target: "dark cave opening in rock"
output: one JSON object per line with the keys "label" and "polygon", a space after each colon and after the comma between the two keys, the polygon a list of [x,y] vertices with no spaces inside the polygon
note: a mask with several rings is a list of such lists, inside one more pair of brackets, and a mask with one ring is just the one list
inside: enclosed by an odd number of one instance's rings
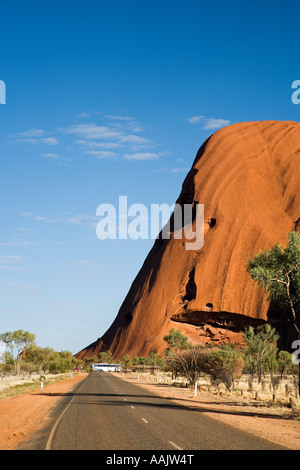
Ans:
{"label": "dark cave opening in rock", "polygon": [[183,296],[182,301],[190,301],[196,298],[197,287],[194,279],[195,275],[195,268],[193,268],[190,272],[188,281],[186,285],[186,288],[184,298]]}

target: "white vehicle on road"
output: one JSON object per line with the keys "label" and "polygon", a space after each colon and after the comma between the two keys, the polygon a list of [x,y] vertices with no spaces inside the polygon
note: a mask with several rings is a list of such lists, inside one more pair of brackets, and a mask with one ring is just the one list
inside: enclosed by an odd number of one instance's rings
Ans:
{"label": "white vehicle on road", "polygon": [[122,368],[120,364],[101,363],[95,363],[91,364],[92,371],[110,371],[121,372],[122,370]]}

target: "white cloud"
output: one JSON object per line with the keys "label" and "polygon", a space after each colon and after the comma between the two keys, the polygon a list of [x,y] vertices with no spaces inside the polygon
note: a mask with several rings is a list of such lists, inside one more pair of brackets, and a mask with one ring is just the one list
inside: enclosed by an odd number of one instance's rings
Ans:
{"label": "white cloud", "polygon": [[0,255],[0,269],[3,269],[15,271],[20,271],[23,269],[18,266],[18,264],[24,260],[19,256],[11,255]]}
{"label": "white cloud", "polygon": [[86,148],[86,147],[94,149],[111,149],[116,148],[123,147],[123,145],[119,143],[113,142],[98,142],[86,140],[78,140],[74,142],[77,145],[81,146],[82,148]]}
{"label": "white cloud", "polygon": [[136,120],[132,117],[128,116],[112,115],[108,115],[104,116],[104,117],[111,120],[124,121],[132,121]]}
{"label": "white cloud", "polygon": [[71,160],[65,157],[62,157],[54,153],[48,153],[40,155],[44,158],[52,159],[54,160],[58,160],[56,161],[62,160],[70,162]]}
{"label": "white cloud", "polygon": [[82,137],[86,139],[96,140],[103,139],[119,139],[124,135],[118,130],[111,129],[107,126],[98,126],[92,123],[90,124],[82,124],[71,126],[63,130],[64,133],[78,136]]}
{"label": "white cloud", "polygon": [[99,221],[97,217],[95,217],[85,214],[76,214],[76,215],[69,217],[61,219],[62,221],[77,225],[83,224],[87,224],[90,226],[94,226],[95,223]]}
{"label": "white cloud", "polygon": [[[64,134],[76,137],[74,144],[81,147],[81,150],[86,154],[94,155],[98,158],[113,158],[120,155],[112,151],[116,149],[124,148],[125,158],[129,160],[142,160],[159,158],[156,154],[141,150],[149,150],[149,146],[154,144],[150,140],[142,135],[137,135],[137,133],[142,131],[141,127],[138,127],[134,118],[130,116],[106,115],[103,125],[99,125],[94,123],[82,123],[70,126],[60,130]],[[108,120],[112,122],[107,123]]]}
{"label": "white cloud", "polygon": [[18,142],[32,144],[37,144],[56,145],[58,144],[58,140],[54,137],[49,136],[49,132],[47,137],[47,131],[40,129],[29,129],[28,131],[20,132],[16,134],[17,138],[16,141]]}
{"label": "white cloud", "polygon": [[19,142],[33,144],[37,144],[40,142],[37,139],[33,138],[24,138],[26,139],[22,139],[16,140]]}
{"label": "white cloud", "polygon": [[141,153],[125,154],[124,157],[125,159],[130,160],[138,160],[142,161],[149,160],[154,160],[159,158],[159,157],[156,153],[152,153],[146,152],[145,153]]}
{"label": "white cloud", "polygon": [[227,126],[231,124],[230,120],[211,118],[207,118],[204,116],[200,115],[198,116],[194,116],[188,119],[189,124],[196,124],[200,122],[201,122],[202,126],[202,129],[207,130],[215,130]]}
{"label": "white cloud", "polygon": [[23,260],[22,259],[20,256],[12,255],[0,255],[0,264],[5,265],[10,264],[14,264]]}
{"label": "white cloud", "polygon": [[123,137],[121,137],[121,142],[124,142],[132,144],[148,144],[151,142],[147,139],[139,136],[133,135],[127,135]]}
{"label": "white cloud", "polygon": [[45,153],[47,154],[43,154],[42,157],[46,158],[59,159],[59,156],[57,154],[51,153]]}
{"label": "white cloud", "polygon": [[202,128],[208,130],[213,130],[221,128],[229,125],[230,123],[231,125],[231,121],[222,119],[208,118],[207,117],[205,126]]}
{"label": "white cloud", "polygon": [[107,151],[102,151],[92,150],[88,150],[90,151],[85,151],[84,154],[89,154],[94,156],[100,159],[103,159],[115,157],[115,156],[119,154],[113,152]]}
{"label": "white cloud", "polygon": [[[63,130],[64,133],[74,135],[80,137],[89,141],[94,141],[94,145],[100,140],[110,140],[110,144],[122,143],[135,144],[146,144],[150,143],[149,139],[144,138],[131,133],[128,133],[126,129],[110,126],[99,126],[92,123],[90,124],[81,124],[69,127]],[[85,140],[80,140],[79,142],[83,143]]]}
{"label": "white cloud", "polygon": [[[127,115],[108,114],[101,117],[102,121],[98,122],[79,122],[56,130],[60,133],[59,138],[51,133],[41,129],[32,129],[18,134],[18,138],[21,138],[21,142],[25,142],[33,144],[41,144],[49,146],[56,146],[62,142],[67,148],[72,149],[76,147],[81,153],[92,155],[99,159],[117,158],[121,158],[120,151],[122,149],[123,158],[127,160],[154,160],[162,156],[162,153],[154,153],[156,144],[143,134],[143,129],[134,117]],[[70,161],[69,159],[60,156],[58,152],[44,152],[41,157],[58,161],[63,160]],[[88,118],[91,113],[80,113],[77,117]],[[95,115],[100,113],[93,113]]]}
{"label": "white cloud", "polygon": [[74,261],[74,264],[78,266],[85,266],[90,263],[86,260],[76,260],[78,261]]}
{"label": "white cloud", "polygon": [[189,171],[189,168],[173,168],[168,172],[172,173],[185,172]]}
{"label": "white cloud", "polygon": [[199,122],[200,120],[204,119],[205,116],[195,116],[190,118],[189,117],[188,122],[191,124],[195,124]]}
{"label": "white cloud", "polygon": [[185,173],[189,171],[190,169],[191,168],[183,167],[177,167],[173,168],[163,167],[165,168],[156,169],[155,172],[158,173],[168,173],[173,174],[181,172],[185,172]]}
{"label": "white cloud", "polygon": [[49,138],[44,138],[42,139],[42,143],[46,144],[47,145],[56,145],[58,144],[58,140],[57,139],[52,137],[47,137]]}
{"label": "white cloud", "polygon": [[11,246],[18,247],[27,246],[32,244],[32,242],[28,240],[24,240],[17,238],[13,238],[8,242],[0,242],[0,246]]}
{"label": "white cloud", "polygon": [[22,216],[28,218],[26,217],[30,217],[34,216],[34,213],[33,212],[26,211],[28,212],[24,212],[23,211]]}
{"label": "white cloud", "polygon": [[66,215],[59,217],[53,217],[43,216],[37,215],[31,212],[22,212],[23,217],[30,218],[35,221],[54,224],[55,223],[65,223],[73,225],[86,225],[90,227],[94,227],[98,221],[98,218],[85,214]]}
{"label": "white cloud", "polygon": [[27,131],[18,133],[17,135],[21,137],[40,137],[45,135],[47,133],[44,130],[40,129],[30,129]]}

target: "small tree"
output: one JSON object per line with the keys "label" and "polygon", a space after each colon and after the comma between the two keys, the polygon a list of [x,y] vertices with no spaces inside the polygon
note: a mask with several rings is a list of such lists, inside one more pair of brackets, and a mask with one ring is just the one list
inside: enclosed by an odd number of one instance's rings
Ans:
{"label": "small tree", "polygon": [[129,354],[125,354],[127,355],[123,356],[124,366],[125,370],[127,371],[129,367],[133,366],[132,365],[132,362],[130,357]]}
{"label": "small tree", "polygon": [[[259,286],[263,287],[268,295],[268,300],[273,302],[289,312],[286,321],[292,324],[298,340],[300,340],[299,313],[300,313],[300,233],[294,231],[288,234],[288,243],[285,250],[278,244],[268,250],[262,251],[249,260],[248,267],[248,271],[252,278],[257,281]],[[299,365],[299,377],[298,386],[300,394],[300,362]]]}
{"label": "small tree", "polygon": [[6,362],[7,364],[9,359],[13,364],[15,364],[14,351],[14,339],[13,332],[5,332],[7,333],[2,333],[0,336],[0,341],[4,343],[9,350],[8,354],[6,354]]}
{"label": "small tree", "polygon": [[188,349],[192,346],[191,345],[187,337],[182,334],[180,330],[176,330],[172,328],[169,330],[169,334],[162,339],[167,342],[168,346],[165,352],[165,356],[170,359],[168,363],[171,368],[172,372],[172,378],[174,373],[176,378],[178,373],[181,369],[180,361],[178,356],[176,359],[176,356],[180,351]]}
{"label": "small tree", "polygon": [[268,299],[283,307],[288,307],[289,311],[289,318],[299,338],[300,330],[298,323],[297,313],[299,312],[300,302],[300,232],[292,232],[288,234],[288,245],[284,250],[280,245],[276,245],[272,248],[255,255],[253,259],[249,260],[249,265],[248,270],[252,278],[258,282],[258,284],[264,288],[268,294]]}
{"label": "small tree", "polygon": [[165,338],[162,339],[168,343],[168,347],[166,351],[167,355],[172,349],[176,351],[187,349],[191,346],[188,339],[180,330],[170,329],[169,334],[163,337]]}
{"label": "small tree", "polygon": [[64,372],[66,372],[70,370],[73,370],[76,364],[77,364],[77,360],[73,355],[71,351],[65,350],[58,353],[59,355],[61,367],[61,371]]}
{"label": "small tree", "polygon": [[111,351],[103,351],[98,354],[98,361],[104,363],[110,363],[110,364],[115,362],[114,359],[113,355],[112,355]]}
{"label": "small tree", "polygon": [[277,363],[278,365],[278,370],[280,374],[281,380],[286,372],[287,374],[292,372],[294,368],[294,365],[292,361],[292,356],[289,352],[285,351],[280,351],[278,355]]}
{"label": "small tree", "polygon": [[158,367],[156,366],[163,368],[165,364],[165,359],[161,357],[159,357],[156,353],[152,352],[151,352],[148,359],[149,361],[149,365],[153,366],[153,368]]}
{"label": "small tree", "polygon": [[32,346],[28,351],[25,358],[26,362],[31,362],[35,366],[37,370],[40,374],[44,373],[45,374],[47,370],[49,370],[50,365],[55,359],[57,355],[54,350],[48,347],[43,348],[35,346]]}
{"label": "small tree", "polygon": [[275,329],[268,324],[259,326],[255,329],[251,327],[246,328],[243,334],[244,339],[247,345],[244,351],[246,364],[251,366],[250,367],[252,375],[257,372],[259,384],[261,381],[262,375],[271,363],[271,358],[276,358],[277,348],[276,343],[279,337]]}
{"label": "small tree", "polygon": [[70,351],[62,351],[60,352],[55,352],[54,355],[53,359],[49,362],[49,371],[54,374],[59,373],[64,373],[68,371],[73,370],[75,365],[77,364],[77,361]]}
{"label": "small tree", "polygon": [[0,341],[6,344],[9,349],[14,360],[15,373],[20,375],[21,363],[23,359],[23,354],[28,348],[32,347],[35,343],[35,335],[27,331],[17,330],[13,332],[7,332],[0,335]]}

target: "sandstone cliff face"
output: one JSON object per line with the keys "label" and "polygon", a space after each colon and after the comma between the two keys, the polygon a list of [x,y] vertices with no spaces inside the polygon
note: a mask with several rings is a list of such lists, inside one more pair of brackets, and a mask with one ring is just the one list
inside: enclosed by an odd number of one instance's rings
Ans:
{"label": "sandstone cliff face", "polygon": [[300,214],[300,124],[294,122],[267,121],[234,124],[216,132],[201,147],[183,184],[178,204],[195,203],[204,204],[205,216],[205,235],[203,249],[186,251],[185,240],[175,239],[172,232],[170,240],[156,240],[126,297],[113,324],[102,337],[78,353],[76,357],[87,357],[98,354],[100,350],[110,350],[116,358],[122,358],[125,354],[143,356],[152,352],[162,353],[166,347],[163,337],[172,328],[179,328],[194,343],[204,344],[211,341],[240,343],[242,339],[241,332],[246,325],[257,325],[267,321],[280,321],[279,313],[271,310],[264,293],[250,277],[246,270],[248,259],[256,253],[277,243],[286,244],[288,232],[296,229]]}

